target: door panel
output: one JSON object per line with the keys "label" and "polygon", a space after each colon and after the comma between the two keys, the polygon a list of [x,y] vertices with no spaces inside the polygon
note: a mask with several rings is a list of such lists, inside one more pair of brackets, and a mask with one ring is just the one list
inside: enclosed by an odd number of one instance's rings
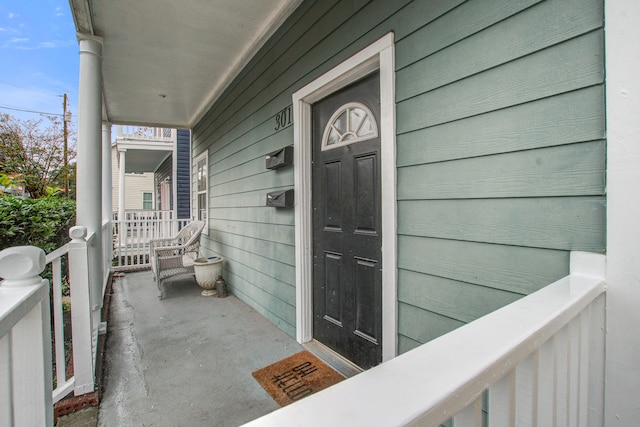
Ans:
{"label": "door panel", "polygon": [[356,233],[374,233],[377,231],[376,214],[379,209],[376,197],[377,178],[376,174],[378,161],[375,155],[368,155],[356,159],[355,166],[355,176],[356,180],[354,197],[355,201],[355,213],[354,224]]}
{"label": "door panel", "polygon": [[377,304],[378,296],[376,293],[377,287],[371,286],[372,283],[376,283],[378,279],[376,276],[379,269],[377,261],[355,257],[356,265],[355,290],[355,302],[356,316],[355,333],[364,338],[376,343],[378,342],[377,331],[376,326],[378,322],[376,310],[370,309]]}
{"label": "door panel", "polygon": [[379,75],[374,74],[316,103],[312,108],[313,128],[313,147],[312,192],[314,242],[313,246],[314,266],[313,274],[314,338],[362,368],[368,368],[381,362],[382,351],[381,280],[382,255],[381,250],[380,162],[379,113]]}
{"label": "door panel", "polygon": [[324,287],[325,297],[325,318],[337,324],[342,324],[341,315],[342,311],[341,302],[342,289],[341,288],[341,271],[342,267],[341,262],[342,258],[341,254],[325,252],[325,270],[326,286]]}
{"label": "door panel", "polygon": [[342,217],[342,201],[341,197],[342,193],[341,162],[333,162],[325,164],[325,192],[324,196],[325,224],[325,229],[328,230],[341,231]]}

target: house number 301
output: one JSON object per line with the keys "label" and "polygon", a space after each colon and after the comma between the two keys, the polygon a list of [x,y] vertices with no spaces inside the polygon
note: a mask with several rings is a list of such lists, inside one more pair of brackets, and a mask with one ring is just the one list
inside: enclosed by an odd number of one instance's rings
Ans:
{"label": "house number 301", "polygon": [[292,124],[292,106],[289,106],[279,112],[275,116],[275,131],[278,131],[287,127]]}

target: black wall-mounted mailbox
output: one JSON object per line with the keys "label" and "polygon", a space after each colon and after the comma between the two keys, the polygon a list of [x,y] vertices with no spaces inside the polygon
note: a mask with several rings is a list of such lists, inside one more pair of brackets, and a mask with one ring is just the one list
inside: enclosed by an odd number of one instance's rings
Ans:
{"label": "black wall-mounted mailbox", "polygon": [[266,169],[277,169],[289,165],[293,164],[293,146],[287,146],[287,147],[271,153],[266,156]]}
{"label": "black wall-mounted mailbox", "polygon": [[284,207],[289,208],[294,206],[294,192],[293,188],[288,190],[278,191],[267,193],[266,206],[271,207]]}

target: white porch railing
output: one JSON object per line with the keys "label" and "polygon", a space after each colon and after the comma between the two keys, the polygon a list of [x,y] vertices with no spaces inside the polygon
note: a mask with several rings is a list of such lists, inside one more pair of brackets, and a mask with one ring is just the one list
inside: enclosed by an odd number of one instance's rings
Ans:
{"label": "white porch railing", "polygon": [[[592,276],[576,272],[516,302],[361,374],[252,422],[247,426],[296,426],[302,422],[306,426],[397,426],[412,425],[437,426],[451,419],[454,427],[507,426],[602,426],[604,394],[604,296],[604,267]],[[572,258],[584,257],[582,264],[604,266],[604,256],[572,253]]]}
{"label": "white porch railing", "polygon": [[149,141],[162,141],[171,142],[175,139],[176,131],[175,129],[150,127],[132,126],[116,126],[116,132],[117,138],[122,139],[140,140]]}
{"label": "white porch railing", "polygon": [[102,225],[102,232],[103,274],[103,285],[102,292],[104,296],[106,289],[107,283],[112,265],[113,261],[113,225],[112,221],[104,221]]}
{"label": "white porch railing", "polygon": [[68,266],[68,261],[69,243],[46,255],[46,263],[51,265],[52,279],[51,290],[53,325],[53,339],[55,362],[55,372],[56,386],[53,391],[53,403],[55,403],[72,391],[75,383],[75,377],[67,378],[66,365],[67,367],[66,348],[66,341],[70,341],[70,337],[65,336],[64,326],[63,285],[65,277],[68,282],[68,275],[63,276],[63,259],[66,259]]}
{"label": "white porch railing", "polygon": [[0,277],[5,278],[0,284],[0,426],[53,426],[50,312],[48,281],[39,277],[45,266],[45,253],[36,247],[17,247],[3,250],[0,254]]}
{"label": "white porch railing", "polygon": [[[91,302],[103,299],[104,293],[92,296],[91,292],[100,292],[103,287],[90,285],[89,260],[96,239],[93,233],[88,235],[85,227],[71,227],[69,234],[72,240],[67,244],[46,256],[41,249],[29,246],[9,248],[0,252],[0,277],[5,278],[0,283],[0,426],[53,425],[53,404],[72,392],[77,395],[93,392],[95,388],[95,368],[100,306]],[[62,290],[65,279],[69,280],[71,307],[71,336],[65,336]],[[49,282],[39,276],[44,270],[47,264],[51,264],[52,281],[50,299]],[[70,344],[74,375],[67,376],[67,348]],[[55,354],[55,372],[56,386],[53,390],[52,367],[52,353]],[[53,323],[53,337],[49,328]]]}
{"label": "white porch railing", "polygon": [[192,220],[186,219],[175,219],[172,211],[131,210],[125,212],[124,219],[119,219],[117,213],[114,213],[113,230],[113,268],[121,270],[149,267],[149,240],[159,238],[165,238],[174,236],[186,225]]}

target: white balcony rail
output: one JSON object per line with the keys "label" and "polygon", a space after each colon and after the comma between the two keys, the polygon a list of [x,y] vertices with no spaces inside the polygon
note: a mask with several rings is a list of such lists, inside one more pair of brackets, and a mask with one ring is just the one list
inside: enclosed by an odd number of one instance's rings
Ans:
{"label": "white balcony rail", "polygon": [[[54,330],[54,349],[56,373],[56,387],[53,391],[53,403],[57,402],[73,391],[76,396],[94,391],[94,377],[98,326],[93,312],[90,295],[92,288],[87,286],[90,280],[88,266],[91,247],[94,238],[93,234],[88,235],[85,227],[76,226],[70,229],[71,242],[46,255],[46,263],[52,266],[52,310]],[[71,320],[70,336],[65,335],[62,285],[66,282],[69,287]],[[67,349],[70,345],[74,375],[67,377]],[[96,299],[103,298],[101,294]]]}
{"label": "white balcony rail", "polygon": [[38,276],[45,269],[45,254],[40,248],[20,246],[3,250],[0,254],[0,277],[5,278],[0,284],[0,426],[53,426],[50,313],[48,281]]}
{"label": "white balcony rail", "polygon": [[172,211],[136,210],[138,211],[126,211],[123,220],[119,219],[117,213],[114,213],[113,230],[113,267],[118,270],[122,270],[142,268],[149,268],[149,240],[159,238],[166,238],[174,236],[186,225],[192,220],[186,219],[175,219]]}
{"label": "white balcony rail", "polygon": [[[604,255],[572,253],[572,274],[524,298],[441,337],[332,387],[251,422],[247,426],[297,426],[303,418],[305,426],[402,426],[407,425],[438,426],[449,420],[456,427],[479,426],[602,426],[604,394]],[[573,271],[574,257],[581,266],[592,264],[602,267],[592,274]]]}
{"label": "white balcony rail", "polygon": [[[99,292],[101,286],[90,286],[89,263],[90,253],[96,239],[93,233],[88,235],[85,227],[76,226],[70,229],[70,242],[46,256],[41,249],[30,246],[23,246],[6,249],[0,252],[0,277],[5,278],[0,283],[0,425],[14,426],[31,425],[53,425],[52,405],[72,392],[77,395],[93,392],[95,388],[95,365],[99,318],[96,314],[101,309],[92,305],[92,292]],[[65,331],[62,287],[66,282],[69,286],[71,313],[70,335]],[[47,280],[40,277],[47,264],[51,264],[51,290]],[[73,364],[73,375],[67,376],[68,346]],[[55,389],[53,388],[52,367],[55,366]],[[103,294],[94,296],[93,300],[100,300]],[[55,354],[55,365],[52,365],[52,354]],[[53,323],[53,337],[49,328]]]}
{"label": "white balcony rail", "polygon": [[75,380],[73,376],[68,378],[66,370],[67,363],[66,352],[66,346],[67,342],[71,345],[71,336],[65,336],[65,327],[63,296],[63,283],[68,284],[68,267],[64,275],[63,273],[63,260],[66,260],[68,266],[68,261],[69,243],[46,255],[46,263],[51,265],[52,280],[51,287],[51,297],[52,303],[51,308],[53,319],[53,341],[55,361],[54,359],[56,386],[53,391],[53,403],[56,403],[73,390]]}
{"label": "white balcony rail", "polygon": [[171,142],[175,139],[176,133],[176,129],[151,127],[133,126],[116,126],[116,134],[119,139],[121,139],[151,141],[162,141]]}
{"label": "white balcony rail", "polygon": [[103,280],[102,295],[104,296],[106,289],[108,279],[113,262],[113,225],[112,221],[104,221],[102,227],[103,271]]}
{"label": "white balcony rail", "polygon": [[69,245],[69,275],[72,321],[72,345],[74,376],[74,395],[80,395],[92,392],[95,388],[95,367],[97,351],[97,341],[99,325],[99,318],[95,313],[100,311],[100,307],[91,302],[102,300],[103,295],[91,295],[95,292],[99,292],[104,287],[91,285],[91,276],[89,270],[90,253],[96,239],[94,233],[87,234],[87,229],[81,225],[70,228],[69,234],[71,238]]}

